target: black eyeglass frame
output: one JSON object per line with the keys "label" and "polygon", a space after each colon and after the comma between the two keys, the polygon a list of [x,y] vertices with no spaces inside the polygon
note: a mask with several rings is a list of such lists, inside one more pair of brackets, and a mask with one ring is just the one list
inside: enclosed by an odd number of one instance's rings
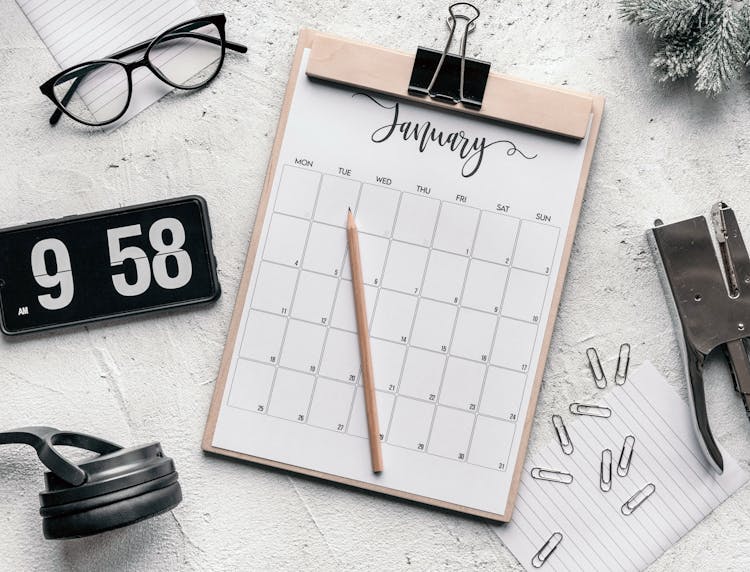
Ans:
{"label": "black eyeglass frame", "polygon": [[[146,67],[160,80],[177,89],[191,90],[203,88],[217,76],[223,65],[226,48],[243,54],[247,52],[247,46],[226,40],[225,28],[226,20],[225,14],[221,13],[191,19],[172,26],[154,38],[139,43],[112,54],[106,58],[79,63],[60,72],[42,84],[39,88],[42,93],[50,99],[57,108],[52,114],[49,120],[51,125],[56,125],[63,114],[78,122],[88,126],[97,127],[108,125],[120,119],[127,111],[131,101],[133,90],[132,72],[139,67]],[[169,34],[191,24],[213,24],[218,28],[221,45],[221,55],[215,71],[209,78],[199,84],[188,86],[177,84],[165,77],[149,58],[152,49]],[[60,102],[54,91],[56,81],[79,68],[84,69],[88,66],[113,64],[123,67],[128,81],[128,97],[123,109],[117,116],[102,122],[90,122],[77,117],[65,108],[75,92],[78,84],[88,71],[78,77]],[[146,49],[143,58],[132,62],[124,62],[119,59]],[[214,43],[218,40],[211,36],[201,36],[202,40]]]}

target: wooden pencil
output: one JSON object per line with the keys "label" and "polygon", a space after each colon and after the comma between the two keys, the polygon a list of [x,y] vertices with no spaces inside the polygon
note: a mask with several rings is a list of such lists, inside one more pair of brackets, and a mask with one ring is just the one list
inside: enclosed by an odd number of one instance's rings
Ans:
{"label": "wooden pencil", "polygon": [[374,473],[380,473],[383,469],[383,463],[374,379],[367,315],[363,276],[357,226],[350,208],[347,220],[347,232],[354,298],[363,381],[372,469]]}

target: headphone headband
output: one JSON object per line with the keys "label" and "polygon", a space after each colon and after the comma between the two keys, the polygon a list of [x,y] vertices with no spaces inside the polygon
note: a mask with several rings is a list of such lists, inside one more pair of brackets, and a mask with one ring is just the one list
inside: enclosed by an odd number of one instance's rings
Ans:
{"label": "headphone headband", "polygon": [[55,450],[54,446],[72,446],[104,455],[123,449],[119,445],[102,439],[81,433],[63,432],[51,427],[33,426],[0,432],[0,444],[25,444],[34,447],[40,460],[50,471],[69,484],[77,487],[87,481],[88,476],[86,472],[78,466],[73,464]]}
{"label": "headphone headband", "polygon": [[[46,490],[40,493],[41,515],[43,519],[43,531],[46,538],[56,539],[87,536],[128,525],[172,509],[180,503],[182,495],[177,473],[171,458],[165,456],[159,442],[126,449],[114,443],[85,434],[60,431],[52,427],[32,426],[0,433],[0,444],[25,444],[34,447],[40,460],[51,471],[45,474]],[[74,464],[56,451],[55,446],[70,446],[97,453],[99,456]]]}

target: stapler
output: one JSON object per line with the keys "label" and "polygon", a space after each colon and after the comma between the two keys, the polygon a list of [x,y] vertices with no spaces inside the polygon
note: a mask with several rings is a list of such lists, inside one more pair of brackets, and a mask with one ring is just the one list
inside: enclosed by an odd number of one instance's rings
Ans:
{"label": "stapler", "polygon": [[740,393],[749,416],[750,376],[746,339],[750,332],[750,259],[733,210],[721,201],[713,206],[710,217],[716,242],[715,246],[705,217],[701,216],[666,225],[657,219],[648,234],[656,261],[660,269],[667,299],[672,302],[671,306],[681,348],[694,423],[702,449],[710,463],[719,473],[723,472],[723,457],[712,434],[707,414],[703,375],[704,360],[713,350],[721,348],[729,362],[736,391]]}

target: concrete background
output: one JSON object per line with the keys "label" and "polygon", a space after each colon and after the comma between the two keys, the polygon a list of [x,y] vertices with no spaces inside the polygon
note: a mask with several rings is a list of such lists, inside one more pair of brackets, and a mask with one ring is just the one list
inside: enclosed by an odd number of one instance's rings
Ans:
{"label": "concrete background", "polygon": [[[0,570],[78,569],[82,570],[359,569],[519,569],[515,560],[483,521],[203,455],[200,441],[259,198],[298,29],[304,26],[412,52],[418,43],[442,47],[446,1],[355,0],[200,2],[203,11],[228,13],[228,36],[250,46],[248,56],[230,56],[218,81],[197,94],[171,94],[114,133],[104,134],[63,121],[53,130],[46,122],[52,107],[36,87],[58,70],[53,60],[13,0],[0,0],[0,227],[199,192],[210,205],[223,296],[214,307],[82,327],[0,343],[0,428],[40,423],[86,431],[128,445],[160,440],[179,468],[186,500],[171,514],[95,538],[53,543],[42,539],[36,494],[42,488],[41,468],[31,449],[0,448]],[[531,444],[532,451],[552,436],[548,417],[559,408],[594,393],[582,352],[595,344],[611,372],[620,342],[633,344],[633,365],[649,359],[685,394],[675,338],[643,233],[657,215],[669,221],[704,213],[719,198],[736,208],[750,238],[750,207],[747,197],[750,97],[747,76],[725,95],[712,101],[684,86],[664,87],[654,82],[648,70],[649,41],[619,20],[615,1],[559,0],[501,2],[477,0],[484,13],[470,48],[474,55],[493,61],[494,69],[553,85],[565,85],[607,96],[607,106],[554,335]],[[651,569],[750,570],[750,487],[745,487],[662,557]],[[749,469],[750,426],[722,362],[708,364],[709,401],[716,438]]]}

